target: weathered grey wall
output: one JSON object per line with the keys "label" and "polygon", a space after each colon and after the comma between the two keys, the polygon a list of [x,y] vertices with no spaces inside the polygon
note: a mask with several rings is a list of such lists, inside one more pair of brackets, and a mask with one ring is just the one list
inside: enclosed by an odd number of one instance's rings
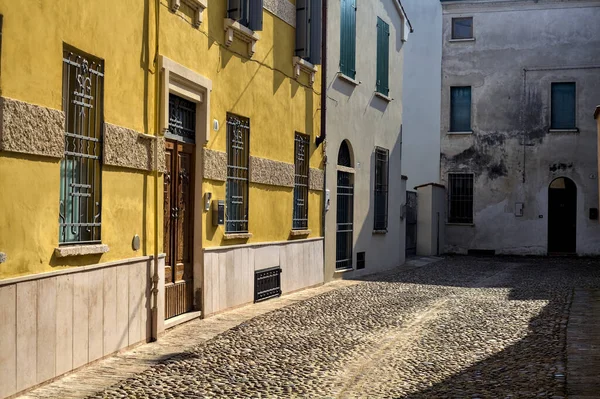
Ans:
{"label": "weathered grey wall", "polygon": [[[404,225],[401,219],[401,207],[404,201],[401,184],[401,138],[400,134],[402,119],[402,67],[403,61],[402,20],[393,0],[358,2],[356,37],[356,80],[361,82],[356,86],[338,76],[340,55],[340,1],[330,1],[328,17],[328,72],[327,133],[326,154],[327,158],[326,183],[331,195],[330,209],[326,214],[326,244],[325,281],[335,278],[349,278],[398,266],[404,263],[405,250]],[[335,273],[337,157],[340,145],[345,138],[349,141],[353,156],[355,174],[354,179],[354,239],[353,262],[356,267],[356,252],[366,251],[366,269]],[[373,233],[374,215],[374,155],[375,145],[389,150],[389,187],[388,232],[382,235]],[[376,69],[377,17],[380,17],[390,25],[389,96],[394,99],[389,103],[375,96],[376,84]]]}
{"label": "weathered grey wall", "polygon": [[[469,1],[443,3],[443,32],[441,134],[441,169],[442,183],[446,184],[447,174],[454,171],[472,172],[475,176],[474,205],[474,226],[446,226],[447,251],[464,252],[470,249],[492,249],[499,253],[522,254],[543,254],[547,253],[548,186],[555,177],[565,176],[573,180],[578,187],[577,222],[577,253],[582,254],[600,254],[600,228],[597,222],[588,219],[589,208],[598,206],[597,146],[592,113],[596,104],[600,103],[600,21],[600,1],[571,1],[540,0],[495,2]],[[554,81],[573,81],[577,83],[577,124],[580,133],[550,133],[550,86]],[[472,85],[472,135],[449,135],[450,86]],[[451,17],[473,16],[475,41],[450,43]],[[516,217],[513,210],[517,201],[525,204],[523,217]]]}
{"label": "weathered grey wall", "polygon": [[402,3],[409,17],[414,30],[404,47],[403,124],[402,138],[404,151],[402,159],[402,171],[408,178],[407,189],[412,190],[418,185],[439,181],[440,142],[439,138],[440,124],[440,103],[442,39],[442,8],[439,0],[403,0]]}

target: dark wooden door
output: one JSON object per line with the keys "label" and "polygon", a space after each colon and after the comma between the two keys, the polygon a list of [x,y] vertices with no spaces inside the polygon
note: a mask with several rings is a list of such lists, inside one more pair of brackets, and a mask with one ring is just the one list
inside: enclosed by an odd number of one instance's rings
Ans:
{"label": "dark wooden door", "polygon": [[571,180],[567,178],[558,178],[552,182],[549,189],[548,236],[548,253],[576,253],[576,226],[577,204],[577,189],[575,183]]}
{"label": "dark wooden door", "polygon": [[193,206],[194,180],[193,176],[194,166],[194,146],[177,142],[167,141],[166,146],[166,158],[167,170],[164,177],[164,249],[166,254],[165,263],[165,318],[170,318],[193,310]]}

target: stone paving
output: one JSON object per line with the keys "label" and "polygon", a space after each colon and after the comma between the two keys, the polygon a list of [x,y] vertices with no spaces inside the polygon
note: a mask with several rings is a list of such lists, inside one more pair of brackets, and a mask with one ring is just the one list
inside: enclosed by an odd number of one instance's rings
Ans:
{"label": "stone paving", "polygon": [[570,310],[581,318],[569,328],[570,333],[584,341],[590,330],[582,320],[587,313],[578,310],[587,306],[586,299],[578,296],[580,292],[595,293],[600,291],[600,261],[583,259],[469,258],[455,257],[420,268],[381,275],[359,284],[339,287],[248,320],[189,349],[157,362],[151,367],[90,396],[94,398],[107,398],[296,397],[325,398],[566,398],[570,378],[592,389],[584,397],[599,397],[593,387],[600,365],[592,362],[583,370],[568,371],[567,329]]}

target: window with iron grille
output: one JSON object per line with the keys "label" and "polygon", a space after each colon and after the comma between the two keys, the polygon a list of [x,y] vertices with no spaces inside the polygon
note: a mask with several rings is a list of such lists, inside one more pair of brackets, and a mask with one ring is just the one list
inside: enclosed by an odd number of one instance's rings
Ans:
{"label": "window with iron grille", "polygon": [[448,176],[449,183],[448,188],[449,192],[448,205],[449,203],[448,218],[448,223],[473,223],[473,175],[466,173],[453,173]]}
{"label": "window with iron grille", "polygon": [[104,65],[103,61],[71,48],[66,48],[63,52],[63,110],[65,114],[65,147],[64,156],[60,165],[59,243],[64,244],[79,244],[96,243],[101,241],[101,170],[103,111],[103,91]]}
{"label": "window with iron grille", "polygon": [[250,123],[249,119],[228,113],[227,118],[227,156],[228,160],[227,169],[226,198],[226,233],[239,233],[248,232],[248,203],[249,181],[249,143]]}
{"label": "window with iron grille", "polygon": [[171,93],[169,95],[169,118],[168,131],[166,137],[192,144],[195,143],[196,108],[196,103],[195,103]]}
{"label": "window with iron grille", "polygon": [[387,149],[376,147],[375,152],[375,175],[374,198],[375,211],[374,214],[374,230],[387,230],[388,193],[388,184],[389,164],[388,166],[389,152]]}
{"label": "window with iron grille", "polygon": [[576,83],[571,82],[551,83],[551,129],[576,129]]}
{"label": "window with iron grille", "polygon": [[308,182],[309,176],[309,140],[308,136],[302,134],[296,133],[295,138],[295,174],[294,197],[293,222],[293,229],[298,230],[304,230],[308,228],[308,198],[309,186]]}

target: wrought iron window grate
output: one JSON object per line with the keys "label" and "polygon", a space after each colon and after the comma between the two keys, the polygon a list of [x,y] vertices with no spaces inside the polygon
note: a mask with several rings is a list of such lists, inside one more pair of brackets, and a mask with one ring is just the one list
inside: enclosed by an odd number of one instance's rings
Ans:
{"label": "wrought iron window grate", "polygon": [[281,268],[279,267],[272,268],[255,271],[255,288],[254,303],[275,297],[279,297],[282,293],[281,288]]}
{"label": "wrought iron window grate", "polygon": [[375,150],[375,176],[374,199],[374,230],[386,230],[388,225],[388,193],[389,171],[389,150],[377,147]]}
{"label": "wrought iron window grate", "polygon": [[248,203],[249,181],[249,141],[250,123],[249,119],[228,113],[227,118],[227,140],[228,144],[227,153],[228,162],[227,167],[226,202],[226,233],[248,232]]}
{"label": "wrought iron window grate", "polygon": [[354,190],[353,185],[352,176],[349,172],[338,171],[337,200],[337,215],[336,223],[337,227],[336,238],[336,269],[348,269],[353,267],[352,251],[353,231],[353,198]]}
{"label": "wrought iron window grate", "polygon": [[448,202],[449,206],[448,215],[448,221],[451,223],[473,223],[473,174],[453,173],[449,175],[449,195]]}
{"label": "wrought iron window grate", "polygon": [[195,143],[196,107],[196,103],[195,103],[171,93],[169,95],[169,117],[168,136],[177,140],[189,143]]}
{"label": "wrought iron window grate", "polygon": [[103,61],[84,54],[72,49],[65,49],[63,53],[63,110],[65,114],[65,155],[60,166],[59,242],[62,244],[89,243],[101,242],[101,168],[103,113],[103,91],[104,65]]}
{"label": "wrought iron window grate", "polygon": [[295,174],[294,197],[293,222],[293,229],[301,230],[308,228],[308,204],[309,182],[309,140],[308,136],[302,134],[296,133],[295,138]]}

